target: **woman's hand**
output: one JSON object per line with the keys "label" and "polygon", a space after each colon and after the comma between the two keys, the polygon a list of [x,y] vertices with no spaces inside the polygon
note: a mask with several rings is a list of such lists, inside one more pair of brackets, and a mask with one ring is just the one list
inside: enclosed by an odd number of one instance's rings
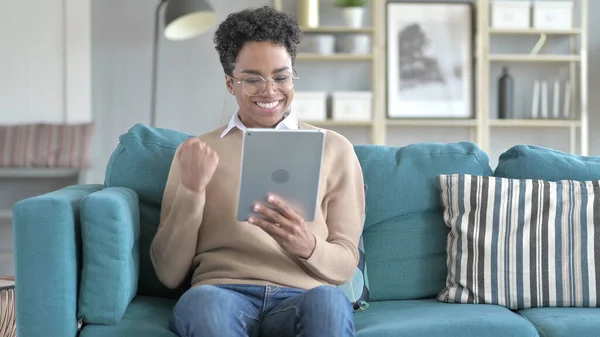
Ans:
{"label": "woman's hand", "polygon": [[211,179],[218,165],[219,158],[216,152],[211,149],[208,145],[196,138],[190,138],[183,143],[178,152],[177,157],[180,163],[181,171],[181,177],[182,183],[188,188],[200,192],[204,191]]}
{"label": "woman's hand", "polygon": [[267,199],[269,203],[273,205],[275,210],[260,204],[256,204],[254,208],[255,211],[264,215],[265,220],[255,217],[250,217],[248,222],[259,227],[274,238],[281,246],[284,249],[290,253],[301,258],[308,259],[312,254],[316,245],[314,234],[308,228],[305,222],[297,213],[278,198],[270,195]]}

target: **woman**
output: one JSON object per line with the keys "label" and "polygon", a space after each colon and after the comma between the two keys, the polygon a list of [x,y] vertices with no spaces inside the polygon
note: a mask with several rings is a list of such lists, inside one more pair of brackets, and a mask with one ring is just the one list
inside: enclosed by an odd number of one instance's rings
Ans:
{"label": "woman", "polygon": [[324,152],[317,215],[314,221],[307,223],[282,201],[275,196],[268,201],[281,210],[277,212],[258,204],[255,209],[265,215],[265,220],[251,218],[241,224],[236,219],[236,205],[239,189],[242,130],[247,127],[291,129],[315,127],[298,122],[290,108],[294,95],[294,61],[301,31],[293,17],[266,7],[233,13],[218,27],[214,40],[225,75],[227,91],[236,98],[239,109],[228,125],[184,142],[177,150],[171,166],[164,194],[160,225],[151,247],[151,257],[159,279],[169,288],[178,288],[192,271],[192,287],[178,300],[172,316],[172,330],[183,337],[238,336],[328,336],[354,336],[354,328],[351,305],[347,297],[335,286],[349,281],[358,263],[358,243],[362,228],[365,202],[362,171],[350,142],[335,132],[327,131]]}

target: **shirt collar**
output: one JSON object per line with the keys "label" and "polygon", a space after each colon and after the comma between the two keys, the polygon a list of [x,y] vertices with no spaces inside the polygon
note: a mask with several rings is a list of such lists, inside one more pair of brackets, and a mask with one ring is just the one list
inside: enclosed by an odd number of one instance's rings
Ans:
{"label": "shirt collar", "polygon": [[[221,134],[221,138],[227,135],[232,129],[237,128],[242,131],[246,130],[246,126],[242,122],[239,116],[239,111],[236,111],[232,116],[227,126]],[[275,129],[299,129],[298,121],[294,113],[290,111],[282,121],[278,123]]]}

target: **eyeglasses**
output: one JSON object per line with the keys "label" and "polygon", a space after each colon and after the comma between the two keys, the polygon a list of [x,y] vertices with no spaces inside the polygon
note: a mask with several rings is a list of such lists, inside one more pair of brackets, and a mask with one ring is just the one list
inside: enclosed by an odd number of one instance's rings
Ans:
{"label": "eyeglasses", "polygon": [[257,75],[240,80],[228,75],[232,80],[241,85],[246,94],[250,96],[254,96],[262,94],[266,90],[267,82],[271,82],[272,87],[277,91],[284,94],[288,93],[294,88],[295,80],[299,79],[294,70],[294,73],[283,73],[277,74],[273,79],[267,79]]}

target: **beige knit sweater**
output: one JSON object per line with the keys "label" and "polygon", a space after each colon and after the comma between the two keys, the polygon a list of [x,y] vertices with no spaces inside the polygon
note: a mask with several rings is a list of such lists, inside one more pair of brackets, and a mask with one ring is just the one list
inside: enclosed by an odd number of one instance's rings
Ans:
{"label": "beige knit sweater", "polygon": [[[171,166],[163,198],[160,225],[151,246],[151,258],[158,277],[166,287],[175,288],[182,284],[189,272],[193,271],[192,286],[203,284],[247,284],[270,285],[308,289],[324,284],[339,285],[350,279],[358,263],[358,244],[363,224],[365,205],[362,170],[351,143],[339,134],[328,130],[326,134],[316,220],[306,224],[316,237],[316,248],[308,259],[293,256],[282,249],[276,241],[259,227],[235,220],[240,177],[242,133],[237,127],[221,139],[222,127],[198,137],[219,154],[219,163],[211,181],[202,194],[186,188],[181,182],[179,164],[175,156]],[[300,128],[315,129],[311,125],[300,123]]]}

